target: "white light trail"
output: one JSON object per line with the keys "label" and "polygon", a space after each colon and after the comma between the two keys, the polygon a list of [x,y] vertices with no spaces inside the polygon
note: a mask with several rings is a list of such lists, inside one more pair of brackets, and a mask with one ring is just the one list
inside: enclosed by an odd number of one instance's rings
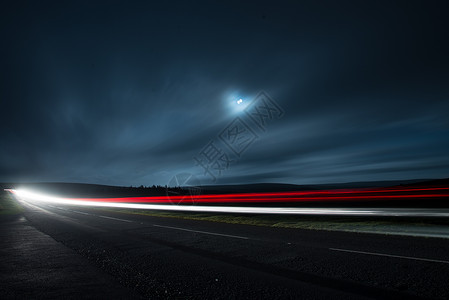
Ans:
{"label": "white light trail", "polygon": [[427,217],[449,217],[449,209],[425,209],[403,208],[312,208],[290,207],[254,207],[232,206],[214,206],[168,205],[132,203],[110,202],[94,201],[57,197],[22,189],[18,190],[10,189],[6,189],[19,199],[28,202],[34,202],[49,203],[61,205],[66,205],[92,207],[103,207],[133,209],[156,210],[179,211],[202,212],[233,213],[260,214],[285,214],[308,215],[345,215],[368,216],[404,216]]}

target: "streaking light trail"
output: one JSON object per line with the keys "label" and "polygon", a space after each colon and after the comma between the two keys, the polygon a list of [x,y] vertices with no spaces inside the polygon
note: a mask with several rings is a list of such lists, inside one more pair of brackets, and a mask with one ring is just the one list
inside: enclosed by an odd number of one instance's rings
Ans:
{"label": "streaking light trail", "polygon": [[[396,188],[376,189],[342,190],[298,191],[293,192],[249,193],[221,194],[215,195],[216,194],[196,195],[194,201],[186,201],[186,195],[177,196],[172,194],[170,197],[164,196],[138,197],[102,198],[63,198],[65,199],[96,202],[113,202],[136,203],[163,204],[170,204],[173,202],[188,204],[194,203],[203,204],[211,203],[216,204],[239,203],[292,203],[290,204],[305,202],[345,202],[358,201],[415,200],[438,199],[449,199],[449,188],[443,187],[436,187],[432,188]],[[34,192],[32,192],[36,199],[49,199],[53,197]],[[18,190],[14,192],[22,195],[30,193],[28,190]]]}
{"label": "streaking light trail", "polygon": [[[449,217],[449,209],[385,208],[310,208],[288,207],[251,207],[233,206],[177,205],[155,204],[153,203],[171,203],[167,197],[140,197],[118,198],[69,198],[57,197],[22,189],[19,190],[7,189],[20,200],[33,203],[49,203],[63,205],[69,205],[91,207],[105,207],[135,209],[204,212],[239,213],[264,214],[304,214],[327,215],[348,215],[371,216],[411,216],[434,217]],[[284,202],[288,199],[309,201],[333,198],[338,199],[356,197],[360,200],[361,195],[353,196],[352,194],[344,196],[335,196],[335,194],[351,193],[348,191],[341,191],[328,195],[331,197],[319,196],[312,197],[310,194],[317,195],[330,192],[320,191],[317,192],[302,192],[268,193],[231,194],[223,195],[202,195],[203,202],[234,203],[244,200],[249,201],[268,201],[268,197],[273,201],[280,201]],[[423,194],[415,195],[424,198],[431,197],[448,197],[449,188],[426,188],[418,190]],[[413,196],[414,195],[387,195],[390,200],[393,196],[401,198]],[[399,192],[397,193],[406,192],[410,193],[411,189],[398,189],[389,191]],[[363,190],[356,193],[374,193],[379,192],[374,190]],[[365,195],[368,199],[382,197],[378,195]]]}

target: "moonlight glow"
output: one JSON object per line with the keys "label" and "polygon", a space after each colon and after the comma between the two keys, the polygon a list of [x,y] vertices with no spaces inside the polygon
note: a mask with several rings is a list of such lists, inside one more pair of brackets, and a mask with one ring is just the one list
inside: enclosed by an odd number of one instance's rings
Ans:
{"label": "moonlight glow", "polygon": [[253,94],[249,94],[239,90],[233,90],[231,91],[227,91],[223,97],[223,101],[225,108],[229,114],[229,118],[233,118],[244,113],[245,110],[255,97],[256,97],[257,93]]}

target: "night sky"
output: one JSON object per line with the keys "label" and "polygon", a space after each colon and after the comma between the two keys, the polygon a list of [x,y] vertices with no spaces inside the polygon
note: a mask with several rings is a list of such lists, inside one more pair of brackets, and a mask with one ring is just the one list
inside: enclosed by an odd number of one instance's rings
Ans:
{"label": "night sky", "polygon": [[[382,180],[449,177],[449,11],[447,1],[386,1],[382,3],[327,1],[217,2],[164,1],[159,2],[95,1],[11,1],[3,3],[0,15],[1,106],[0,181],[56,181],[127,185],[165,185],[178,173],[192,173],[204,184],[275,182],[303,184]],[[263,103],[280,110],[265,110],[265,124],[261,127],[251,108],[264,112]],[[240,149],[231,150],[236,141]]]}

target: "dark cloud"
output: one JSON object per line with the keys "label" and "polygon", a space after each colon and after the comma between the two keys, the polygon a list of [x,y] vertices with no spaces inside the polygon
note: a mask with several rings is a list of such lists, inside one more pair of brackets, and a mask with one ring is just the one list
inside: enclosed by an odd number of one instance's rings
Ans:
{"label": "dark cloud", "polygon": [[447,20],[448,6],[445,1],[390,1],[371,3],[357,1],[227,2],[222,4],[179,1],[160,3],[113,1],[107,5],[93,1],[68,2],[12,2],[1,12],[2,47],[0,51],[1,72],[2,142],[0,149],[0,181],[75,181],[130,185],[166,184],[175,173],[194,172],[205,184],[212,183],[193,159],[212,140],[225,150],[217,135],[238,115],[227,103],[233,94],[250,101],[261,90],[267,91],[286,112],[282,118],[272,121],[264,132],[254,127],[259,138],[221,174],[217,183],[271,182],[314,183],[372,180],[447,177],[449,173],[449,123],[446,115],[449,110],[449,25]]}

